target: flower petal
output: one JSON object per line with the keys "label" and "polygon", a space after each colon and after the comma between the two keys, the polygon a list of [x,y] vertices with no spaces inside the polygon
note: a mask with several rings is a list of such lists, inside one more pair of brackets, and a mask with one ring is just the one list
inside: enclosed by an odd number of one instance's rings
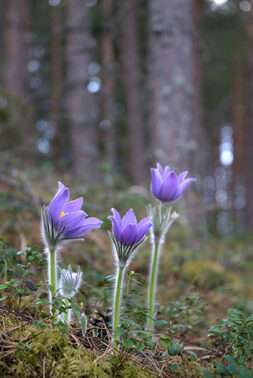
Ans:
{"label": "flower petal", "polygon": [[157,163],[157,167],[156,170],[161,174],[159,175],[163,176],[164,170],[161,164],[159,163]]}
{"label": "flower petal", "polygon": [[158,198],[159,193],[162,183],[162,179],[161,175],[157,169],[151,168],[151,175],[152,173],[151,182],[151,187],[150,189],[155,198]]}
{"label": "flower petal", "polygon": [[83,198],[81,197],[73,201],[67,202],[64,206],[62,211],[65,213],[69,213],[75,211],[81,210],[83,203]]}
{"label": "flower petal", "polygon": [[138,228],[142,226],[143,224],[148,223],[153,223],[151,222],[152,218],[153,217],[148,216],[148,217],[142,219],[138,224]]}
{"label": "flower petal", "polygon": [[123,230],[121,236],[121,240],[122,244],[129,245],[131,245],[135,244],[135,241],[137,237],[137,228],[135,224],[131,223],[130,222]]}
{"label": "flower petal", "polygon": [[175,195],[177,191],[178,184],[177,183],[177,177],[175,173],[173,171],[165,180],[162,184],[159,193],[158,197],[161,201],[170,202],[175,200]]}
{"label": "flower petal", "polygon": [[188,173],[188,171],[183,171],[185,172],[181,172],[178,176],[178,184],[182,183],[185,179]]}
{"label": "flower petal", "polygon": [[186,189],[192,182],[196,181],[196,179],[194,178],[188,178],[182,182],[178,187],[178,189],[176,195],[176,199],[179,198]]}
{"label": "flower petal", "polygon": [[142,240],[145,235],[153,224],[150,222],[146,222],[144,223],[140,226],[139,227],[140,223],[138,226],[137,236],[136,243],[137,243]]}
{"label": "flower petal", "polygon": [[122,219],[122,228],[125,228],[127,225],[132,224],[137,225],[137,220],[135,215],[133,209],[130,209],[124,216]]}
{"label": "flower petal", "polygon": [[121,223],[121,217],[117,210],[114,208],[111,209],[116,220],[120,223]]}
{"label": "flower petal", "polygon": [[49,205],[48,209],[48,213],[51,217],[53,221],[54,226],[60,218],[61,213],[63,208],[69,197],[69,189],[64,186],[65,185],[60,182],[59,183],[59,188],[57,192]]}
{"label": "flower petal", "polygon": [[164,179],[170,175],[172,171],[171,170],[169,166],[167,164],[164,169],[163,179]]}
{"label": "flower petal", "polygon": [[82,237],[89,231],[96,228],[99,228],[100,226],[103,222],[97,218],[93,217],[91,217],[83,220],[81,224],[75,227],[72,227],[68,229],[64,235],[66,237]]}
{"label": "flower petal", "polygon": [[119,239],[120,241],[121,235],[122,226],[121,228],[121,222],[120,222],[115,218],[117,217],[112,216],[108,216],[108,217],[113,223],[113,233],[118,241]]}
{"label": "flower petal", "polygon": [[80,210],[79,211],[75,211],[67,214],[60,218],[59,223],[60,224],[64,227],[66,227],[68,228],[80,226],[80,224],[81,222],[82,224],[86,217],[86,213],[84,211]]}

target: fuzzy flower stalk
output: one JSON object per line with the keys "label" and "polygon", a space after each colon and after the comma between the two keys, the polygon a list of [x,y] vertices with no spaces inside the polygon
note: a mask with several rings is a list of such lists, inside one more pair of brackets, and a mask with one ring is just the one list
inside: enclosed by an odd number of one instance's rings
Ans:
{"label": "fuzzy flower stalk", "polygon": [[[61,269],[60,277],[59,282],[59,291],[61,295],[65,297],[65,304],[67,308],[70,304],[70,301],[77,293],[80,287],[82,279],[82,274],[83,274],[79,267],[78,266],[77,272],[73,272],[71,267],[69,264],[68,269]],[[70,307],[67,312],[64,315],[64,319],[65,323],[70,324],[72,311]],[[62,314],[61,317],[63,317]]]}
{"label": "fuzzy flower stalk", "polygon": [[42,236],[45,247],[45,252],[48,258],[48,273],[49,293],[50,311],[53,316],[56,317],[56,312],[53,308],[52,304],[57,292],[58,286],[58,281],[57,256],[59,249],[63,243],[78,240],[83,240],[84,235],[89,231],[100,226],[102,222],[98,219],[93,217],[87,218],[87,214],[82,210],[83,198],[79,198],[73,201],[69,201],[69,190],[59,181],[59,188],[48,207],[43,205],[41,215],[41,226]]}
{"label": "fuzzy flower stalk", "polygon": [[144,218],[138,223],[135,215],[132,209],[127,212],[122,219],[116,209],[112,209],[113,215],[108,217],[112,222],[113,226],[113,230],[111,237],[113,244],[113,249],[117,272],[116,273],[116,278],[113,308],[113,339],[114,343],[119,340],[116,331],[120,323],[120,315],[121,301],[125,271],[131,260],[142,243],[144,242],[146,234],[152,225],[150,217]]}
{"label": "fuzzy flower stalk", "polygon": [[148,303],[148,307],[147,328],[150,332],[154,332],[155,304],[156,286],[160,254],[167,232],[174,221],[179,215],[170,208],[169,203],[177,200],[182,195],[185,190],[195,179],[193,178],[186,178],[188,172],[186,171],[181,173],[177,176],[168,166],[163,167],[158,163],[156,168],[151,168],[152,179],[151,180],[151,191],[153,195],[159,202],[157,206],[149,205],[147,209],[148,214],[151,218],[153,225],[151,232],[152,254],[149,278]]}

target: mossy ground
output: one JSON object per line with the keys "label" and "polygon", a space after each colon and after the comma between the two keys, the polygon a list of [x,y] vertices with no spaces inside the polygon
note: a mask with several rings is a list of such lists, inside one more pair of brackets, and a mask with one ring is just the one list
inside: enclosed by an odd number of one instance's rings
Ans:
{"label": "mossy ground", "polygon": [[56,326],[49,325],[42,329],[28,323],[14,315],[6,315],[6,313],[0,317],[1,325],[1,331],[0,336],[1,340],[0,361],[0,376],[5,378],[12,377],[53,377],[57,378],[72,377],[95,377],[100,378],[119,377],[126,378],[134,377],[143,378],[155,376],[149,368],[126,356],[121,355],[121,358],[114,358],[111,347],[106,351],[97,351],[85,348],[82,343],[70,336],[69,332],[64,333]]}
{"label": "mossy ground", "polygon": [[[129,353],[123,350],[114,354],[112,345],[108,344],[107,347],[100,350],[95,346],[96,340],[88,340],[80,337],[80,330],[70,327],[68,331],[64,333],[56,326],[49,324],[42,329],[19,316],[7,312],[3,312],[0,317],[1,330],[0,335],[0,376],[5,378],[18,377],[26,378],[35,377],[45,377],[63,378],[67,377],[108,378],[114,377],[123,378],[134,378],[171,377],[175,376],[182,377],[203,377],[199,370],[200,364],[196,362],[178,356],[172,357],[160,358],[162,353],[157,350],[152,352],[146,350],[141,354]],[[182,368],[172,374],[169,367],[178,365]],[[93,350],[84,346],[94,344]]]}

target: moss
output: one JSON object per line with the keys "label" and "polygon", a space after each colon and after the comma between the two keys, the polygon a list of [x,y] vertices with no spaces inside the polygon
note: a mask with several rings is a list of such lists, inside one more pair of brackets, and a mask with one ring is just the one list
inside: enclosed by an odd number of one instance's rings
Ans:
{"label": "moss", "polygon": [[[83,345],[77,344],[72,341],[67,334],[62,333],[58,328],[49,325],[42,329],[26,323],[12,315],[0,320],[5,323],[5,328],[9,330],[9,340],[12,346],[15,342],[14,353],[9,355],[6,360],[6,364],[0,364],[0,376],[7,378],[15,375],[22,378],[39,377],[46,377],[65,378],[74,377],[101,378],[122,377],[126,378],[130,377],[145,378],[152,377],[152,373],[148,369],[134,361],[128,359],[121,359],[118,355],[118,364],[111,362],[111,354],[107,354],[101,355],[96,352],[85,349]],[[14,373],[9,375],[10,371]]]}
{"label": "moss", "polygon": [[123,363],[120,369],[119,369],[115,372],[114,377],[121,378],[130,378],[134,377],[139,378],[149,378],[157,376],[155,375],[144,367],[143,368],[132,361],[127,361]]}
{"label": "moss", "polygon": [[182,268],[182,274],[188,281],[193,281],[196,286],[202,288],[211,289],[225,284],[229,278],[226,275],[224,269],[220,265],[209,260],[200,260],[196,261],[193,261],[185,263]]}

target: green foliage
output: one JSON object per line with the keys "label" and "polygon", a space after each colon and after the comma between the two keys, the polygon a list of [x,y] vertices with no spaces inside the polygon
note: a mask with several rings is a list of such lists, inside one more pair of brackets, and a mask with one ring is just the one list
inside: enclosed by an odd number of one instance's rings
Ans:
{"label": "green foliage", "polygon": [[[212,361],[211,366],[216,372],[216,376],[219,378],[225,376],[231,377],[248,378],[253,376],[252,364],[253,360],[253,315],[247,317],[243,312],[233,308],[228,310],[229,317],[225,319],[220,319],[220,323],[210,328],[209,333],[214,348],[221,357]],[[209,370],[205,368],[200,369],[206,378],[210,378],[211,374]]]}
{"label": "green foliage", "polygon": [[184,347],[183,344],[179,344],[175,342],[172,341],[168,343],[167,348],[168,354],[172,356],[175,356],[179,354],[181,350],[183,350]]}
{"label": "green foliage", "polygon": [[214,364],[216,368],[216,372],[218,373],[218,377],[225,376],[235,377],[236,376],[240,378],[251,378],[253,375],[253,370],[248,369],[240,363],[233,357],[229,355],[225,355],[224,358],[226,360],[226,364],[224,364],[218,361],[215,361]]}
{"label": "green foliage", "polygon": [[16,263],[18,254],[17,253],[14,249],[6,245],[6,243],[2,240],[4,239],[0,239],[0,276],[2,276],[6,281],[8,276],[8,278],[13,277],[15,270]]}
{"label": "green foliage", "polygon": [[205,325],[204,317],[206,313],[205,311],[206,303],[203,298],[197,295],[187,296],[183,301],[178,301],[180,300],[170,302],[163,310],[164,313],[170,322],[169,332],[175,336],[185,335],[191,330],[201,326]]}
{"label": "green foliage", "polygon": [[219,324],[211,327],[209,331],[209,336],[211,337],[213,345],[218,348],[221,353],[226,354],[230,354],[237,359],[239,363],[245,363],[253,354],[253,315],[247,317],[243,312],[236,309],[230,309],[227,311],[229,316],[227,319],[221,319]]}

